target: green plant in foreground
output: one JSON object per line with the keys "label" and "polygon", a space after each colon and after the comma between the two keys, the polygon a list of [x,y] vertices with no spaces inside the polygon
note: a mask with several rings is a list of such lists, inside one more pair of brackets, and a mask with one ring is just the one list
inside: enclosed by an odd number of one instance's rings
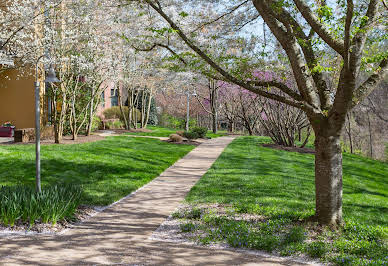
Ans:
{"label": "green plant in foreground", "polygon": [[82,190],[80,186],[68,184],[60,184],[62,185],[44,186],[41,193],[37,193],[31,186],[0,186],[0,223],[6,226],[14,226],[16,222],[28,223],[31,227],[38,221],[45,223],[50,223],[55,224],[59,221],[65,219],[71,219],[74,215],[79,205],[82,194]]}
{"label": "green plant in foreground", "polygon": [[315,241],[317,242],[312,242],[309,244],[308,244],[306,248],[306,252],[310,257],[315,258],[321,258],[328,252],[327,245],[327,244],[321,241]]}
{"label": "green plant in foreground", "polygon": [[289,232],[286,235],[284,239],[284,243],[286,244],[295,243],[302,243],[306,238],[306,233],[304,228],[300,226],[296,226],[292,228],[291,228]]}
{"label": "green plant in foreground", "polygon": [[184,232],[191,232],[195,230],[196,226],[196,225],[190,222],[190,223],[181,224],[180,227],[181,231]]}

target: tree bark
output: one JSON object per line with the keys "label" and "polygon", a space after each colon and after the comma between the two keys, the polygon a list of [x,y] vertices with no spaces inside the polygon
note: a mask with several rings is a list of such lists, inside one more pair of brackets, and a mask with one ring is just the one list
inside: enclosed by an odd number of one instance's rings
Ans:
{"label": "tree bark", "polygon": [[315,149],[315,179],[316,201],[316,212],[315,216],[320,224],[337,225],[342,222],[342,153],[340,143],[340,134],[329,134],[329,130],[326,128],[322,128],[317,132],[316,130]]}
{"label": "tree bark", "polygon": [[92,131],[93,121],[93,114],[94,100],[94,96],[92,92],[91,99],[91,100],[89,112],[89,117],[88,117],[89,119],[87,127],[86,136],[90,136]]}
{"label": "tree bark", "polygon": [[348,113],[347,115],[348,125],[347,134],[348,134],[350,149],[350,153],[354,154],[353,153],[353,144],[351,130],[351,113]]}
{"label": "tree bark", "polygon": [[373,145],[372,134],[371,125],[369,112],[367,113],[368,121],[369,136],[370,152],[370,157],[373,158]]}

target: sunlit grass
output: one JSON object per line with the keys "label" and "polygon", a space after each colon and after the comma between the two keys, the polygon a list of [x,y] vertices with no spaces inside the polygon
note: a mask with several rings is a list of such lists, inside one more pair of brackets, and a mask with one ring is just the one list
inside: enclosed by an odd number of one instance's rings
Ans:
{"label": "sunlit grass", "polygon": [[[175,145],[152,139],[136,138],[123,137],[110,137],[102,141],[70,145],[42,145],[42,185],[54,184],[63,182],[83,185],[84,193],[81,203],[93,205],[107,205],[123,197],[152,180],[167,168],[194,148],[194,146],[186,145]],[[33,186],[35,181],[35,145],[13,145],[11,146],[0,146],[0,185],[12,185],[25,184]]]}
{"label": "sunlit grass", "polygon": [[[182,131],[184,130],[166,128],[158,126],[147,126],[147,130],[148,129],[152,130],[152,132],[135,132],[125,133],[130,135],[147,136],[165,137],[169,137],[171,134],[175,134],[178,131]],[[206,136],[210,138],[215,138],[226,135],[226,131],[219,131],[219,133],[215,134],[213,132],[209,131],[208,132]]]}
{"label": "sunlit grass", "polygon": [[186,198],[187,202],[194,205],[202,203],[218,203],[233,207],[236,214],[249,213],[263,216],[264,222],[252,225],[246,222],[222,217],[222,222],[216,217],[201,216],[201,226],[195,228],[207,233],[199,237],[199,242],[204,243],[223,241],[235,247],[246,247],[271,251],[277,249],[282,255],[291,255],[297,253],[305,253],[339,265],[383,265],[387,263],[388,203],[388,164],[356,155],[344,153],[343,158],[343,210],[345,225],[340,231],[333,231],[329,228],[317,233],[316,237],[309,242],[301,241],[294,243],[287,242],[288,231],[301,224],[306,232],[313,230],[314,226],[304,220],[314,214],[315,202],[314,171],[314,155],[283,151],[260,146],[271,141],[266,137],[240,137],[230,144],[206,174],[191,190]]}

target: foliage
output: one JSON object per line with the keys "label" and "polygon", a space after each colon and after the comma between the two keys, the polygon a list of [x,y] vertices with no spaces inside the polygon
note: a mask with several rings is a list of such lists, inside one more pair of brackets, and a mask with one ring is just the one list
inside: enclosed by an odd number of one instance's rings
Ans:
{"label": "foliage", "polygon": [[[125,133],[129,135],[149,136],[164,137],[168,137],[172,134],[174,134],[179,132],[183,136],[184,131],[179,131],[177,132],[175,129],[168,128],[157,126],[150,126],[147,128],[153,131],[151,132],[131,132]],[[220,132],[216,134],[213,133],[209,131],[208,132],[206,136],[209,138],[215,138],[220,137],[225,135],[225,133],[224,132]]]}
{"label": "foliage", "polygon": [[[387,179],[388,164],[351,154],[344,153],[344,188],[343,203],[345,224],[337,230],[326,227],[321,227],[307,221],[307,218],[314,214],[314,171],[311,167],[314,163],[314,156],[310,154],[302,154],[265,148],[261,144],[270,142],[269,138],[259,137],[240,137],[230,144],[212,167],[190,192],[185,200],[191,204],[212,203],[233,206],[236,217],[247,213],[257,215],[263,219],[255,223],[243,221],[232,216],[224,217],[205,215],[201,217],[200,222],[205,225],[196,229],[207,232],[202,237],[199,233],[199,243],[206,243],[223,241],[235,246],[265,250],[277,250],[283,255],[290,255],[302,252],[339,265],[382,265],[386,262],[388,230]],[[212,207],[202,212],[211,213]],[[273,163],[282,161],[281,165],[277,166]]]}
{"label": "foliage", "polygon": [[102,124],[101,118],[99,116],[95,116],[93,117],[92,126],[92,130],[90,131],[95,131],[101,128]]}
{"label": "foliage", "polygon": [[194,127],[191,131],[197,134],[198,136],[198,138],[205,138],[208,131],[208,129],[204,127]]}
{"label": "foliage", "polygon": [[[150,181],[194,148],[190,145],[176,145],[152,139],[140,138],[131,138],[127,136],[109,137],[104,140],[95,142],[70,145],[42,145],[42,185],[48,185],[63,182],[82,185],[84,190],[81,201],[82,204],[93,205],[108,205],[127,195]],[[34,145],[18,145],[6,146],[2,145],[0,149],[0,184],[9,186],[17,184],[33,185],[35,181],[35,165],[33,160],[35,152]]]}
{"label": "foliage", "polygon": [[[160,125],[162,125],[164,127],[178,129],[185,129],[186,121],[185,119],[173,116],[166,113],[163,113],[160,118]],[[190,119],[189,122],[189,128],[195,127],[197,123],[195,119]]]}
{"label": "foliage", "polygon": [[197,132],[190,131],[186,131],[183,133],[183,137],[184,137],[190,140],[197,139],[199,136]]}
{"label": "foliage", "polygon": [[65,219],[72,219],[80,202],[82,191],[79,186],[67,184],[44,186],[41,193],[35,192],[34,188],[30,186],[0,186],[0,221],[3,225],[11,227],[20,222],[27,223],[31,226],[36,222],[49,223],[55,224],[59,221]]}
{"label": "foliage", "polygon": [[14,125],[10,122],[5,122],[1,125],[4,127],[11,127]]}
{"label": "foliage", "polygon": [[301,226],[294,226],[296,227],[292,227],[289,232],[285,235],[284,242],[286,244],[296,243],[300,243],[303,242],[306,238],[306,233],[305,229]]}
{"label": "foliage", "polygon": [[151,100],[151,103],[149,117],[148,124],[156,126],[158,123],[158,119],[156,106],[156,102],[154,96]]}
{"label": "foliage", "polygon": [[124,128],[124,123],[120,120],[116,120],[114,121],[107,121],[105,124],[105,128],[108,129],[120,129]]}
{"label": "foliage", "polygon": [[328,251],[327,246],[327,244],[321,241],[315,241],[317,242],[313,242],[307,245],[306,249],[306,253],[311,257],[316,258],[320,258],[324,256]]}
{"label": "foliage", "polygon": [[[123,106],[123,113],[121,111],[119,106],[115,106],[104,110],[103,113],[104,118],[107,119],[120,119],[121,122],[124,123],[124,119],[123,114],[124,113],[125,116],[128,117],[128,113],[129,111],[127,106]],[[136,109],[134,109],[137,114],[138,122],[140,121],[140,111]],[[133,120],[135,117],[135,113],[133,113]]]}
{"label": "foliage", "polygon": [[188,223],[180,225],[180,228],[182,232],[190,232],[194,230],[195,230],[196,227],[195,224],[191,223]]}

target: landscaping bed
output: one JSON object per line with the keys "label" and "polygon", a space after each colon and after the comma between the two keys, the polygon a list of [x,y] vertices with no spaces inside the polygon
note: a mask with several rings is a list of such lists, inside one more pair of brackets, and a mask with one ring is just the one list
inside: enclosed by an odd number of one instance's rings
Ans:
{"label": "landscaping bed", "polygon": [[344,225],[336,229],[320,226],[309,219],[314,213],[315,200],[314,193],[314,155],[273,149],[261,145],[270,143],[269,138],[257,137],[240,137],[231,143],[206,174],[192,189],[186,198],[186,204],[171,216],[169,225],[164,228],[173,228],[181,240],[203,245],[220,245],[224,247],[264,251],[274,255],[291,256],[304,259],[309,258],[340,265],[386,265],[388,250],[388,182],[387,178],[388,164],[358,156],[345,153],[343,161],[344,177],[344,190],[343,201]]}

